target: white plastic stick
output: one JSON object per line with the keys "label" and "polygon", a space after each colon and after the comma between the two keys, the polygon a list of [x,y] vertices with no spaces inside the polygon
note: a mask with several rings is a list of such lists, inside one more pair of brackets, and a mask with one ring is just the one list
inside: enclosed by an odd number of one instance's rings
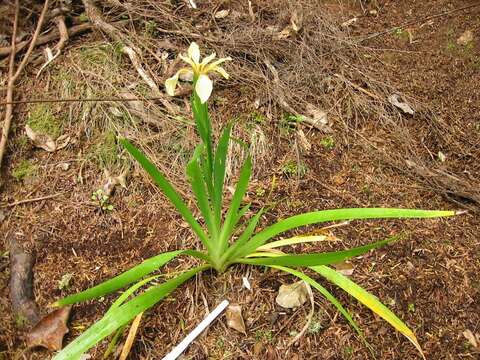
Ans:
{"label": "white plastic stick", "polygon": [[222,313],[229,304],[228,300],[224,300],[211,312],[203,319],[201,323],[186,336],[172,351],[165,356],[162,360],[176,360],[196,338]]}

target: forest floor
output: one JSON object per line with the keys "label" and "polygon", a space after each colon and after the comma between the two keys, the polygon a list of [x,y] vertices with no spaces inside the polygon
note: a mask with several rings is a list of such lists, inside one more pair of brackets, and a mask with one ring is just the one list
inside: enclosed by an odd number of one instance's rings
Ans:
{"label": "forest floor", "polygon": [[[448,219],[356,222],[331,230],[342,242],[298,247],[318,251],[347,248],[402,233],[402,241],[352,260],[353,279],[380,299],[414,330],[428,359],[479,359],[480,353],[480,7],[475,0],[280,1],[254,0],[250,9],[247,1],[197,1],[199,9],[191,9],[188,1],[162,2],[143,0],[125,2],[103,1],[102,15],[121,30],[125,40],[137,47],[143,64],[158,86],[177,69],[176,57],[194,40],[203,48],[234,59],[226,67],[232,78],[216,82],[211,108],[216,133],[227,121],[235,120],[234,135],[248,143],[254,158],[254,177],[247,194],[255,209],[271,206],[261,225],[301,212],[344,207],[389,207],[468,210],[467,214]],[[158,101],[113,102],[62,102],[15,105],[13,128],[1,174],[4,181],[0,197],[0,359],[48,359],[52,354],[45,350],[26,350],[24,331],[18,328],[10,309],[8,242],[13,238],[35,254],[34,297],[43,314],[54,300],[101,282],[160,252],[199,245],[198,241],[137,164],[131,161],[116,141],[116,135],[127,136],[152,158],[184,196],[190,199],[183,169],[193,150],[196,135],[188,112],[188,83],[182,96],[164,99],[170,110]],[[239,266],[219,276],[209,272],[184,285],[144,316],[132,349],[130,359],[160,359],[223,299],[241,305],[247,328],[246,335],[227,327],[224,316],[214,323],[187,351],[184,359],[367,359],[372,354],[331,304],[315,295],[315,314],[306,334],[296,344],[286,346],[307,322],[309,303],[293,311],[280,308],[274,301],[280,285],[294,282],[293,278],[277,272]],[[155,96],[110,36],[97,30],[71,38],[59,56],[36,77],[41,64],[32,62],[16,88],[16,100],[71,98]],[[377,359],[418,359],[416,349],[390,326],[340,290],[325,284],[353,313]],[[103,315],[114,296],[74,306],[64,343],[69,342]],[[25,135],[26,124],[55,138],[66,134],[67,146],[50,153],[33,145]],[[113,210],[103,211],[91,194],[121,173],[126,175],[126,188],[118,185],[109,200]],[[231,146],[229,158],[229,181],[233,183],[244,151],[241,146]],[[10,34],[13,3],[0,4],[1,32]],[[387,100],[394,93],[413,108],[413,115],[405,113]],[[86,21],[80,2],[73,1],[72,23]],[[173,260],[164,271],[171,272],[186,268],[191,259]],[[303,123],[301,114],[329,120],[316,128]],[[32,33],[36,16],[25,16],[19,26]],[[89,352],[93,359],[100,359],[108,343],[104,342]],[[5,86],[6,62],[0,58],[2,90]],[[18,204],[14,202],[54,195],[52,198]],[[252,290],[242,287],[243,276],[248,276]]]}

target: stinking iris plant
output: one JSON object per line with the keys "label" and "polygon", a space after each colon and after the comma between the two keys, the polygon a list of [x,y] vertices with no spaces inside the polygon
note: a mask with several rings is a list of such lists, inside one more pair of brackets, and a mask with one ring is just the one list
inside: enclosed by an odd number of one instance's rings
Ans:
{"label": "stinking iris plant", "polygon": [[[345,250],[333,252],[299,254],[280,251],[291,245],[325,240],[325,236],[298,236],[291,238],[275,240],[280,234],[308,225],[347,220],[401,218],[432,218],[454,216],[455,212],[449,211],[382,208],[358,208],[332,209],[305,213],[282,219],[257,231],[257,227],[266,209],[260,209],[247,220],[246,215],[251,209],[250,205],[242,203],[247,190],[252,170],[252,162],[249,156],[241,168],[235,190],[230,201],[224,199],[227,154],[231,135],[232,124],[226,126],[215,145],[213,139],[211,122],[208,111],[207,102],[213,88],[209,73],[214,71],[228,79],[227,73],[219,65],[230,58],[215,60],[215,53],[200,61],[200,52],[197,44],[191,43],[187,56],[180,57],[189,65],[190,69],[182,69],[165,83],[168,94],[173,95],[180,73],[193,72],[192,111],[200,141],[186,167],[186,174],[203,221],[199,222],[184,200],[164,176],[146,156],[126,139],[120,140],[124,147],[141,165],[191,228],[203,245],[203,249],[182,249],[159,254],[115,277],[89,289],[56,301],[55,306],[64,306],[101,297],[129,286],[111,306],[105,315],[56,355],[55,360],[77,359],[101,340],[114,333],[119,334],[136,316],[150,308],[170,294],[177,288],[200,272],[211,269],[221,273],[237,263],[277,269],[293,275],[309,284],[334,305],[363,340],[363,335],[350,313],[328,290],[301,269],[306,269],[321,276],[345,291],[386,321],[398,331],[410,340],[423,357],[422,350],[412,330],[374,296],[350,279],[335,270],[331,265],[368,252],[392,242],[396,237]],[[152,274],[173,259],[180,256],[195,257],[203,263],[158,284],[152,282],[160,277]]]}

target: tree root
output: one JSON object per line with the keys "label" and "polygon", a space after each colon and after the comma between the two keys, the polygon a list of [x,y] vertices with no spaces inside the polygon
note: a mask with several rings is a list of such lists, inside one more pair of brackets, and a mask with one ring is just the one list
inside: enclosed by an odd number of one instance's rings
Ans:
{"label": "tree root", "polygon": [[12,306],[13,314],[17,327],[23,327],[36,324],[40,319],[38,307],[34,299],[33,288],[33,274],[32,270],[35,260],[34,254],[26,252],[13,236],[10,241],[10,265],[11,269],[10,286],[10,297]]}

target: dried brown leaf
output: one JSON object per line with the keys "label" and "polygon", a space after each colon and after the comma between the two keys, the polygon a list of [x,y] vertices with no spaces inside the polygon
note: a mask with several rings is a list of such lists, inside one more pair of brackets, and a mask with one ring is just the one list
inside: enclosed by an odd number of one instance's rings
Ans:
{"label": "dried brown leaf", "polygon": [[464,331],[463,332],[463,336],[467,339],[471,346],[478,350],[480,350],[480,334],[472,334],[474,333],[470,330],[468,329]]}
{"label": "dried brown leaf", "polygon": [[284,308],[295,308],[299,307],[305,303],[308,299],[308,289],[306,283],[302,280],[289,285],[281,285],[278,294],[276,298],[276,303],[280,306]]}
{"label": "dried brown leaf", "polygon": [[52,351],[57,351],[61,349],[64,335],[70,331],[66,325],[71,311],[71,306],[67,306],[56,310],[43,317],[31,330],[27,335],[27,346],[30,348],[38,347],[43,347]]}
{"label": "dried brown leaf", "polygon": [[242,314],[242,309],[240,305],[236,305],[232,304],[228,306],[226,313],[227,322],[227,326],[236,330],[244,334],[246,334],[246,329],[244,321]]}
{"label": "dried brown leaf", "polygon": [[312,126],[318,130],[328,133],[333,132],[330,126],[327,113],[311,104],[307,104],[306,108],[306,112],[303,117],[303,123]]}
{"label": "dried brown leaf", "polygon": [[56,149],[56,145],[54,140],[51,136],[37,133],[28,125],[25,126],[25,131],[28,138],[32,141],[35,146],[43,149],[49,152],[54,152]]}
{"label": "dried brown leaf", "polygon": [[470,30],[466,30],[457,40],[457,44],[460,45],[465,46],[473,42],[473,32]]}
{"label": "dried brown leaf", "polygon": [[414,111],[410,105],[402,100],[401,96],[397,94],[393,94],[388,97],[388,100],[391,104],[400,109],[405,113],[412,115],[414,114]]}
{"label": "dried brown leaf", "polygon": [[139,324],[140,324],[143,313],[143,312],[139,314],[138,314],[133,321],[131,326],[126,340],[119,358],[119,360],[126,360],[129,354],[135,338],[138,330]]}
{"label": "dried brown leaf", "polygon": [[50,136],[48,135],[35,132],[29,125],[25,125],[25,131],[27,136],[33,143],[36,147],[41,148],[49,152],[53,152],[61,149],[67,146],[70,141],[70,137],[66,135],[62,135],[55,140]]}
{"label": "dried brown leaf", "polygon": [[346,276],[350,276],[352,275],[354,271],[354,265],[348,262],[342,262],[340,263],[333,264],[333,266],[337,271],[338,272]]}
{"label": "dried brown leaf", "polygon": [[229,15],[230,11],[231,10],[225,9],[223,10],[221,10],[215,13],[214,17],[217,19],[221,19],[225,18]]}

